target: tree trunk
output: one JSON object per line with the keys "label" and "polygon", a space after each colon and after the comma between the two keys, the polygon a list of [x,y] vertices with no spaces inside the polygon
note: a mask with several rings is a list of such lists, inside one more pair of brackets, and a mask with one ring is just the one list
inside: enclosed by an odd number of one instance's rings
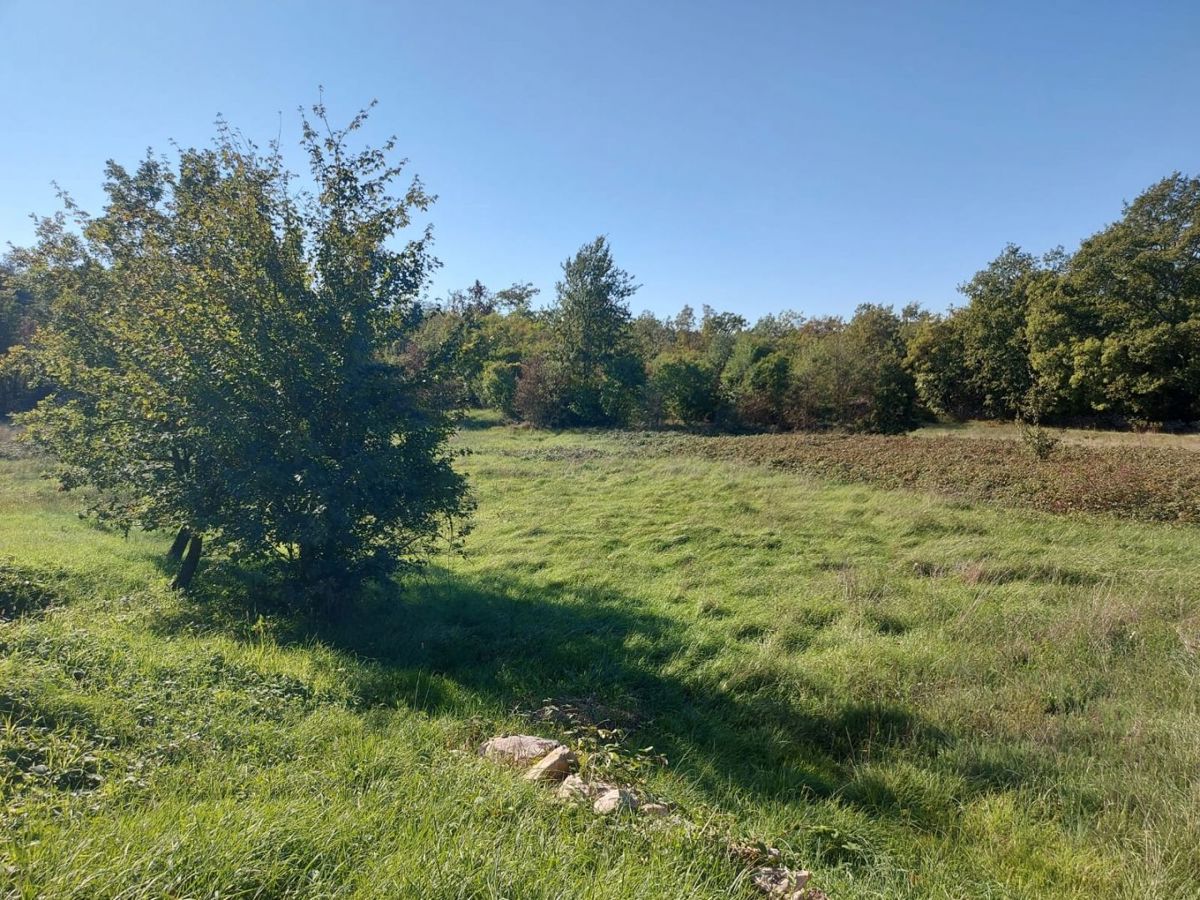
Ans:
{"label": "tree trunk", "polygon": [[186,590],[190,584],[195,573],[202,551],[202,538],[198,535],[193,535],[190,539],[186,555],[171,587],[177,590]]}
{"label": "tree trunk", "polygon": [[181,527],[178,532],[167,554],[169,560],[177,562],[182,560],[184,551],[188,543],[190,536],[190,531],[185,527]]}

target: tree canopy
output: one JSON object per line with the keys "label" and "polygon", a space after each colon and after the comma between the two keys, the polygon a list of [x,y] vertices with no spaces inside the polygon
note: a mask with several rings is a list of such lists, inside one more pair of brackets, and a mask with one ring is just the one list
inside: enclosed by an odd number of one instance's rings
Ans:
{"label": "tree canopy", "polygon": [[328,585],[417,563],[471,507],[464,478],[454,470],[446,441],[454,423],[423,370],[388,358],[388,348],[407,339],[419,321],[418,296],[434,264],[428,229],[394,249],[391,241],[431,199],[417,179],[393,194],[404,163],[392,161],[393,144],[355,149],[350,144],[367,114],[336,130],[319,104],[304,122],[301,142],[309,163],[310,188],[301,191],[275,145],[265,154],[224,126],[211,148],[181,150],[174,161],[150,155],[133,171],[110,162],[105,180],[106,207],[94,218],[78,209],[41,222],[36,263],[56,280],[50,316],[32,344],[37,364],[54,391],[23,418],[31,436],[62,460],[67,485],[90,484],[100,490],[91,512],[121,527],[178,528],[177,553],[190,540],[180,583],[188,581],[205,539],[237,555],[283,561],[308,584]]}

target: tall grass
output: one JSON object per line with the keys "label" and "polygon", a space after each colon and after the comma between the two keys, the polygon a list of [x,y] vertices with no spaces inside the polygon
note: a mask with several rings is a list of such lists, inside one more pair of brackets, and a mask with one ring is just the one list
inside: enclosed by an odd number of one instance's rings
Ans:
{"label": "tall grass", "polygon": [[[0,769],[4,822],[0,883],[13,897],[753,897],[744,871],[724,850],[728,838],[768,840],[834,897],[1195,897],[1200,879],[1200,551],[1191,528],[1053,516],[842,483],[679,451],[686,439],[489,428],[463,432],[480,511],[465,557],[445,558],[418,579],[364,596],[357,613],[334,623],[303,622],[273,609],[269,584],[216,562],[201,574],[202,589],[187,601],[165,591],[161,536],[104,534],[78,522],[71,501],[37,478],[37,460],[0,460],[0,592],[24,597],[18,617],[0,626]],[[518,728],[583,741],[577,722],[538,712],[570,707],[612,736],[585,744],[588,766],[676,804],[679,821],[598,817],[474,756],[484,737]]]}

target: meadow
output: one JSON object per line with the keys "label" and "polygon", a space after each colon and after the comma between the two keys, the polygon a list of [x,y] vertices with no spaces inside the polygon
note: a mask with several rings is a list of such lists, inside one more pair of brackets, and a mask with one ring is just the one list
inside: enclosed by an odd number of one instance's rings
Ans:
{"label": "meadow", "polygon": [[[935,448],[959,438],[854,438],[854,465],[816,468],[786,438],[531,431],[477,419],[457,437],[480,505],[462,555],[443,556],[421,575],[362,596],[353,613],[321,623],[278,611],[270,581],[217,559],[207,563],[188,597],[169,592],[162,562],[167,536],[102,532],[77,519],[78,501],[39,476],[46,464],[5,440],[0,458],[0,895],[17,898],[286,897],[700,898],[757,896],[729,843],[765,842],[834,898],[1194,898],[1200,894],[1200,553],[1194,526],[1081,509],[1052,511],[1022,492],[983,496],[939,482],[865,477],[913,443]],[[600,817],[476,756],[487,736],[520,731],[560,738],[583,750],[584,767],[671,803],[674,818]],[[1181,450],[1160,464],[1186,474],[1194,457]]]}

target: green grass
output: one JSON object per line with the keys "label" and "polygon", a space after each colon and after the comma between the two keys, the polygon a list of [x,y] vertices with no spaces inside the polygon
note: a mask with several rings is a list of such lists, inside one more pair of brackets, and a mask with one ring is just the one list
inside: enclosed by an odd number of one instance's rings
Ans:
{"label": "green grass", "polygon": [[[37,460],[0,459],[0,589],[21,617],[0,626],[0,780],[3,792],[0,892],[19,897],[754,897],[743,870],[722,849],[729,838],[768,840],[833,897],[1196,897],[1200,876],[1200,551],[1194,528],[1042,514],[824,480],[689,452],[695,437],[535,432],[479,426],[462,433],[480,511],[464,557],[448,558],[394,591],[374,591],[353,616],[318,627],[252,607],[270,592],[252,576],[215,563],[202,571],[201,591],[188,602],[168,593],[159,563],[165,537],[107,535],[77,521],[74,502],[36,478]],[[473,749],[490,734],[519,729],[586,741],[587,764],[677,804],[681,822],[599,818],[475,757]],[[612,754],[560,721],[531,718],[548,701],[568,701],[622,726]]]}

